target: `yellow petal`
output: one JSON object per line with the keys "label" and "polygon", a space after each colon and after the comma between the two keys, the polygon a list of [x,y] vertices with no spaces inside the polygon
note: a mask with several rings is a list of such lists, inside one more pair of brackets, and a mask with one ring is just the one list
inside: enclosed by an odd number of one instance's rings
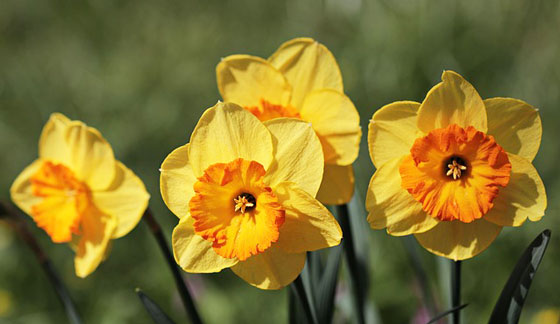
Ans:
{"label": "yellow petal", "polygon": [[275,149],[275,154],[273,162],[267,170],[265,177],[265,183],[272,187],[282,182],[287,181],[295,182],[298,186],[313,196],[315,196],[319,188],[323,174],[324,163],[323,162],[323,154],[320,141],[309,123],[300,120],[288,118],[277,118],[264,123],[272,135]]}
{"label": "yellow petal", "polygon": [[544,185],[537,171],[531,163],[526,159],[517,155],[512,154],[508,154],[508,158],[512,165],[512,173],[508,185],[504,188],[500,188],[498,195],[493,202],[494,206],[483,218],[500,226],[521,226],[528,217],[532,221],[537,221],[541,219],[547,206],[547,199]]}
{"label": "yellow petal", "polygon": [[375,112],[369,125],[368,136],[368,143],[370,156],[374,165],[378,168],[389,160],[408,154],[414,142],[421,132],[417,128],[417,114],[420,103],[409,101],[400,101],[386,105]]}
{"label": "yellow petal", "polygon": [[266,127],[254,116],[249,112],[235,104],[218,102],[214,107],[207,109],[198,122],[192,134],[189,149],[189,161],[196,176],[200,178],[206,168],[213,164],[220,163],[228,163],[239,157],[249,161],[255,161],[261,164],[266,170],[273,160],[273,151],[272,136]]}
{"label": "yellow petal", "polygon": [[221,60],[216,69],[218,87],[224,101],[235,103],[244,107],[249,107],[258,106],[262,98],[270,103],[278,105],[287,105],[289,102],[291,91],[290,85],[284,76],[266,60],[258,57],[247,55],[231,55]]}
{"label": "yellow petal", "polygon": [[401,186],[401,179],[399,171],[399,167],[404,157],[390,160],[381,166],[374,174],[369,185],[366,200],[366,208],[369,213],[367,219],[373,229],[380,229],[387,228],[387,232],[392,235],[399,236],[424,232],[429,230],[438,224],[438,221],[422,210],[422,205],[417,201]]}
{"label": "yellow petal", "polygon": [[33,195],[31,183],[30,179],[33,175],[37,173],[44,161],[42,159],[38,159],[24,169],[18,176],[13,183],[10,189],[11,200],[23,211],[27,214],[31,216],[31,207],[39,203],[43,200],[43,197],[38,197]]}
{"label": "yellow petal", "polygon": [[232,269],[234,273],[250,284],[261,289],[279,289],[293,282],[301,272],[305,264],[306,257],[306,253],[287,253],[273,245],[273,246],[264,252],[249,258],[245,261],[237,263]]}
{"label": "yellow petal", "polygon": [[148,205],[149,196],[142,181],[129,169],[119,161],[117,161],[115,178],[109,188],[103,191],[94,191],[92,195],[95,205],[105,213],[110,215],[117,220],[117,227],[114,232],[112,238],[118,238],[127,234],[137,225]]}
{"label": "yellow petal", "polygon": [[292,98],[292,104],[296,107],[300,107],[308,93],[314,90],[328,88],[343,92],[343,86],[341,73],[338,65],[332,53],[323,45],[310,38],[296,38],[281,45],[280,47],[269,59],[272,65],[282,72],[291,84],[293,89]]}
{"label": "yellow petal", "polygon": [[66,144],[66,131],[71,121],[66,117],[59,113],[53,113],[43,128],[39,142],[39,157],[68,165],[70,164],[71,158],[71,153],[69,148]]}
{"label": "yellow petal", "polygon": [[469,223],[464,223],[458,220],[441,222],[432,229],[424,233],[415,234],[416,238],[421,245],[429,251],[437,255],[445,257],[454,260],[463,260],[473,257],[486,249],[494,240],[498,235],[502,227],[486,221],[482,218]]}
{"label": "yellow petal", "polygon": [[485,106],[480,96],[473,86],[458,74],[452,71],[444,71],[442,75],[442,82],[433,87],[428,93],[421,105],[418,111],[418,119],[417,124],[419,129],[426,133],[434,129],[446,127],[451,124],[456,124],[462,127],[473,126],[478,130],[483,132],[487,132],[487,120]]}
{"label": "yellow petal", "polygon": [[338,223],[332,214],[318,201],[292,182],[284,182],[273,188],[279,202],[285,210],[285,219],[284,223],[280,228],[280,236],[275,246],[289,253],[293,253],[311,251],[338,245],[342,237],[342,232]]}
{"label": "yellow petal", "polygon": [[320,139],[325,157],[325,163],[341,165],[348,165],[354,162],[358,155],[361,132],[359,115],[351,100],[341,92],[335,90],[325,89],[312,91],[306,96],[300,113],[302,118],[312,123],[313,127]]}
{"label": "yellow petal", "polygon": [[73,121],[68,124],[66,131],[66,141],[70,151],[70,162],[67,166],[74,172],[77,178],[87,183],[91,190],[104,190],[111,184],[114,178],[116,170],[115,163],[116,163],[111,146],[102,136],[97,129],[90,127],[79,121]]}
{"label": "yellow petal", "polygon": [[541,120],[537,109],[526,103],[520,100],[509,98],[491,98],[483,101],[486,107],[488,122],[488,134],[493,135],[497,143],[503,147],[506,151],[523,157],[532,162],[537,153],[541,142],[542,130]]}
{"label": "yellow petal", "polygon": [[189,214],[189,201],[195,194],[193,187],[197,180],[188,159],[189,143],[176,149],[167,156],[163,162],[160,169],[160,189],[163,200],[167,206],[177,217],[182,218]]}
{"label": "yellow petal", "polygon": [[324,173],[321,185],[317,194],[316,198],[324,204],[333,205],[339,205],[347,203],[351,200],[354,192],[354,174],[352,165],[345,166],[341,166],[329,164],[325,164],[324,169]]}
{"label": "yellow petal", "polygon": [[192,217],[187,215],[181,219],[178,225],[174,228],[172,236],[172,243],[175,260],[180,267],[185,271],[195,273],[207,273],[218,272],[225,268],[229,268],[238,262],[237,258],[224,258],[218,255],[212,247],[212,243],[203,239],[202,237],[194,233]]}
{"label": "yellow petal", "polygon": [[117,220],[92,206],[82,217],[81,223],[82,233],[80,240],[78,244],[74,260],[76,276],[83,278],[92,273],[105,258],[109,242],[117,226]]}

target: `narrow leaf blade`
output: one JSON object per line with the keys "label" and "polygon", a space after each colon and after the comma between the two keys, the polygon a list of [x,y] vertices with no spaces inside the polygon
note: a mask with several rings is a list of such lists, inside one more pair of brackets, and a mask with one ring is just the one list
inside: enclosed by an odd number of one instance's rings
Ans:
{"label": "narrow leaf blade", "polygon": [[341,245],[329,249],[329,253],[326,265],[317,289],[317,298],[316,307],[319,319],[319,323],[331,323],[334,311],[334,302],[338,276],[339,272],[341,258],[343,249]]}
{"label": "narrow leaf blade", "polygon": [[430,320],[427,324],[435,323],[441,319],[454,312],[462,309],[469,305],[468,304],[464,304],[459,306],[458,306],[450,309],[441,313],[440,313]]}
{"label": "narrow leaf blade", "polygon": [[142,303],[144,307],[147,311],[153,320],[157,324],[175,324],[169,317],[168,315],[164,313],[158,305],[149,297],[145,294],[139,289],[137,287],[136,292]]}
{"label": "narrow leaf blade", "polygon": [[518,261],[507,282],[503,289],[490,318],[489,323],[495,323],[514,324],[518,323],[524,303],[528,293],[531,283],[543,257],[550,239],[551,231],[547,229],[538,235],[528,247]]}

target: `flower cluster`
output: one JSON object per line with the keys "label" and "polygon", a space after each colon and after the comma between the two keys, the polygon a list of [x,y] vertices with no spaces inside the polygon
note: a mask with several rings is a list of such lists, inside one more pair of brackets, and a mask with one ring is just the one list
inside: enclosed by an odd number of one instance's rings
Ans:
{"label": "flower cluster", "polygon": [[[218,87],[223,100],[203,113],[188,142],[172,151],[160,166],[160,190],[164,203],[180,219],[171,236],[175,262],[187,272],[209,273],[228,268],[251,285],[264,289],[278,289],[293,282],[304,268],[307,252],[337,246],[342,240],[342,231],[334,217],[323,204],[346,204],[354,193],[353,163],[358,155],[361,132],[358,113],[352,102],[344,93],[340,70],[333,56],[326,47],[309,38],[298,38],[284,43],[268,60],[243,54],[225,57],[216,67]],[[441,82],[431,89],[422,103],[401,101],[384,106],[373,114],[368,133],[369,154],[376,170],[370,181],[366,199],[367,219],[373,229],[386,229],[389,234],[399,236],[413,234],[421,245],[432,253],[455,260],[471,258],[486,249],[505,226],[520,226],[525,220],[538,221],[544,214],[547,202],[543,182],[531,163],[539,148],[542,130],[538,111],[527,103],[511,98],[482,99],[472,85],[455,72],[444,71]],[[124,236],[136,226],[147,208],[149,197],[142,180],[115,158],[111,147],[97,130],[59,114],[52,114],[39,139],[39,157],[18,176],[11,188],[11,198],[56,243],[67,243],[75,250],[75,273],[82,278],[92,273],[107,255],[111,240]]]}

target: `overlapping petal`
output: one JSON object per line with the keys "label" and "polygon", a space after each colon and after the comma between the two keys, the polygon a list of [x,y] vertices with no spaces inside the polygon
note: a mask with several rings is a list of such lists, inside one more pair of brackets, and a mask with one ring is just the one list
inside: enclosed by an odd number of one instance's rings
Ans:
{"label": "overlapping petal", "polygon": [[267,61],[259,57],[247,55],[231,55],[221,60],[216,69],[218,87],[224,101],[236,103],[244,107],[251,107],[260,105],[261,98],[275,105],[287,105],[290,99],[291,91],[290,85],[282,73],[275,68]]}
{"label": "overlapping petal", "polygon": [[537,171],[531,163],[526,159],[520,156],[512,154],[508,154],[509,161],[512,163],[512,172],[509,183],[505,188],[501,188],[499,194],[493,202],[495,206],[483,217],[487,220],[501,226],[519,226],[523,224],[528,217],[532,221],[537,221],[541,219],[547,206],[547,199],[544,185]]}
{"label": "overlapping petal", "polygon": [[442,82],[433,87],[428,93],[425,99],[422,103],[418,111],[417,124],[419,129],[425,133],[438,128],[443,128],[451,124],[456,124],[462,127],[473,126],[478,130],[483,132],[487,132],[487,118],[484,104],[480,96],[474,87],[461,76],[453,71],[444,71],[442,75]]}
{"label": "overlapping petal", "polygon": [[102,136],[97,129],[90,127],[79,121],[72,121],[67,126],[65,137],[70,155],[70,160],[68,166],[75,174],[79,179],[87,183],[91,190],[104,190],[111,184],[115,176],[116,171],[114,154],[110,145]]}
{"label": "overlapping petal", "polygon": [[342,166],[330,164],[325,164],[323,178],[318,192],[316,198],[324,204],[333,205],[339,205],[347,203],[351,200],[354,193],[354,173],[352,165]]}
{"label": "overlapping petal", "polygon": [[83,278],[92,273],[103,260],[106,255],[107,248],[110,241],[117,226],[117,220],[113,217],[104,213],[92,205],[88,212],[83,215],[81,222],[82,234],[76,250],[76,255],[74,260],[76,276]]}
{"label": "overlapping petal", "polygon": [[172,239],[172,243],[175,259],[182,269],[189,272],[200,273],[207,273],[218,272],[225,268],[229,268],[238,262],[237,258],[224,258],[218,255],[214,250],[210,241],[205,240],[200,236],[195,234],[193,226],[193,219],[186,214],[180,221],[173,231]]}
{"label": "overlapping petal", "polygon": [[273,245],[271,248],[260,254],[251,257],[245,261],[238,263],[231,268],[233,272],[250,284],[261,289],[279,289],[289,284],[296,279],[303,269],[306,258],[306,253],[287,253]]}
{"label": "overlapping petal", "polygon": [[342,237],[342,232],[338,223],[330,212],[320,203],[305,191],[301,189],[294,182],[284,182],[275,187],[275,193],[280,203],[286,212],[284,224],[280,228],[280,236],[279,240],[276,244],[277,247],[287,252],[292,253],[311,251],[338,245]]}
{"label": "overlapping petal", "polygon": [[189,143],[172,151],[164,160],[160,168],[160,189],[162,197],[166,205],[177,217],[182,218],[189,214],[189,201],[195,194],[193,187],[197,179],[191,166],[188,159]]}
{"label": "overlapping petal", "polygon": [[409,101],[399,101],[384,106],[375,112],[369,125],[368,136],[368,141],[370,157],[376,168],[380,168],[385,163],[392,159],[397,158],[410,153],[410,150],[420,132],[417,126],[417,115],[420,103]]}
{"label": "overlapping petal", "polygon": [[351,100],[340,91],[329,89],[320,89],[307,94],[304,101],[300,112],[302,119],[306,120],[312,123],[313,127],[320,139],[325,157],[325,163],[329,164],[348,165],[354,162],[358,155],[361,136],[361,129],[359,123],[359,115]]}
{"label": "overlapping petal", "polygon": [[65,116],[59,113],[53,113],[43,128],[39,142],[39,157],[68,165],[71,163],[71,154],[69,146],[66,143],[66,131],[71,121]]}
{"label": "overlapping petal", "polygon": [[337,63],[331,52],[323,45],[310,38],[296,38],[281,45],[277,51],[269,58],[270,63],[284,74],[292,86],[293,90],[292,99],[291,103],[296,107],[300,107],[308,93],[314,90],[321,89],[333,89],[343,93],[343,86],[341,73]]}
{"label": "overlapping petal", "polygon": [[494,224],[483,219],[479,219],[469,223],[464,223],[460,221],[448,221],[440,222],[429,231],[415,235],[418,242],[429,251],[437,255],[456,260],[464,260],[475,256],[486,249],[494,240],[498,235],[502,227]]}
{"label": "overlapping petal", "polygon": [[10,189],[10,193],[12,201],[23,211],[27,214],[31,215],[32,206],[40,203],[43,199],[43,197],[38,197],[34,195],[32,189],[31,178],[41,167],[44,162],[42,159],[38,159],[24,169],[18,176],[13,183]]}
{"label": "overlapping petal", "polygon": [[294,182],[301,188],[314,197],[319,189],[324,170],[323,155],[321,144],[313,129],[309,123],[299,120],[288,118],[277,118],[264,123],[272,135],[275,149],[274,159],[265,176],[265,181],[269,186],[274,187],[281,182],[288,181]]}
{"label": "overlapping petal", "polygon": [[507,152],[518,155],[525,158],[530,162],[533,160],[537,153],[541,142],[542,130],[541,120],[537,109],[526,103],[518,99],[506,98],[493,98],[484,100],[488,121],[488,134],[493,136],[496,140]]}
{"label": "overlapping petal", "polygon": [[94,191],[92,194],[93,202],[100,210],[116,219],[117,225],[115,230],[112,235],[112,238],[119,238],[127,234],[137,225],[148,205],[149,196],[142,181],[129,169],[121,162],[117,161],[116,166],[116,174],[110,187],[103,191]]}
{"label": "overlapping petal", "polygon": [[366,208],[369,212],[367,219],[373,229],[380,229],[387,228],[388,233],[399,236],[425,232],[431,229],[438,224],[438,221],[422,210],[422,205],[413,198],[406,190],[402,188],[399,173],[399,168],[405,156],[400,158],[395,158],[383,164],[375,173],[371,179],[368,189],[366,200]]}
{"label": "overlapping petal", "polygon": [[239,157],[249,161],[258,161],[266,170],[273,160],[273,150],[272,137],[266,126],[248,111],[235,104],[218,102],[214,107],[208,109],[201,117],[192,134],[189,149],[189,162],[193,169],[195,176],[200,177],[210,165],[217,163],[228,163]]}

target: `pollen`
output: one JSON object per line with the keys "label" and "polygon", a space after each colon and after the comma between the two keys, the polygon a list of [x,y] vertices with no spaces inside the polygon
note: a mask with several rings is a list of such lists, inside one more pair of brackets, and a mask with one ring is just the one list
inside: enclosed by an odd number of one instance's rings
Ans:
{"label": "pollen", "polygon": [[447,164],[447,169],[446,176],[451,177],[455,180],[460,179],[463,172],[467,170],[467,167],[465,162],[460,158],[456,157],[452,157]]}
{"label": "pollen", "polygon": [[233,199],[235,204],[234,210],[237,212],[239,211],[241,214],[245,213],[245,212],[248,208],[249,210],[255,207],[256,202],[255,198],[251,194],[245,193],[244,193]]}

